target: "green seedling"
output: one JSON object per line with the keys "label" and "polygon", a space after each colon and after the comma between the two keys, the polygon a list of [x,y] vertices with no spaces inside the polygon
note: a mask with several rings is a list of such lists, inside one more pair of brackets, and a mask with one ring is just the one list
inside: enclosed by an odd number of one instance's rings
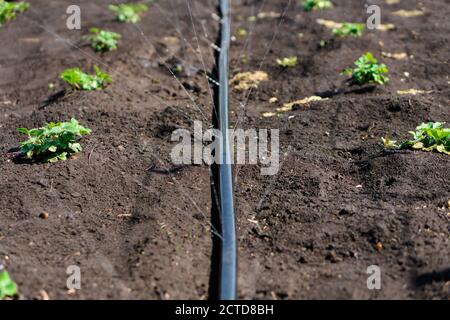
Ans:
{"label": "green seedling", "polygon": [[384,144],[386,148],[411,149],[427,151],[437,151],[445,154],[450,155],[450,128],[445,128],[444,123],[438,122],[434,123],[431,122],[427,123],[423,123],[417,127],[415,131],[408,132],[414,137],[410,140],[406,140],[398,146],[396,141],[392,141],[387,138],[382,138]]}
{"label": "green seedling", "polygon": [[9,274],[4,268],[1,264],[0,267],[0,300],[4,300],[6,298],[10,298],[16,296],[18,293],[18,289],[16,283],[12,281]]}
{"label": "green seedling", "polygon": [[183,65],[178,63],[176,64],[174,64],[171,68],[172,73],[177,74],[179,74],[183,72],[184,70]]}
{"label": "green seedling", "polygon": [[243,37],[247,36],[247,31],[243,28],[238,28],[236,32],[236,35],[239,37]]}
{"label": "green seedling", "polygon": [[28,9],[29,7],[29,3],[25,2],[26,1],[18,2],[9,2],[2,0],[0,0],[0,26],[9,21],[15,19],[18,13],[22,13]]}
{"label": "green seedling", "polygon": [[341,37],[345,37],[349,36],[358,37],[362,36],[363,32],[365,28],[365,25],[360,23],[344,23],[338,28],[334,28],[332,32],[336,36]]}
{"label": "green seedling", "polygon": [[289,56],[291,57],[286,57],[281,59],[277,59],[276,61],[279,66],[285,68],[291,68],[295,66],[296,66],[297,62],[297,57],[295,56]]}
{"label": "green seedling", "polygon": [[81,145],[77,142],[77,138],[91,133],[91,130],[80,125],[76,119],[72,118],[69,122],[62,122],[54,123],[52,122],[41,128],[30,129],[22,128],[16,129],[21,133],[28,135],[28,140],[20,143],[21,149],[21,153],[29,159],[34,159],[39,161],[53,163],[61,160],[65,160],[71,155],[80,152],[82,149]]}
{"label": "green seedling", "polygon": [[306,11],[318,10],[331,8],[333,7],[333,3],[331,1],[327,0],[307,0],[302,2],[303,9]]}
{"label": "green seedling", "polygon": [[139,22],[143,13],[147,12],[148,8],[147,4],[143,3],[124,3],[117,5],[110,5],[109,8],[112,11],[116,13],[116,19],[120,22],[124,22],[135,23]]}
{"label": "green seedling", "polygon": [[378,60],[369,52],[367,52],[355,61],[356,69],[348,68],[343,71],[343,74],[351,76],[351,81],[359,85],[363,85],[369,83],[374,83],[382,85],[389,81],[389,78],[385,75],[389,70],[385,64],[378,64]]}
{"label": "green seedling", "polygon": [[78,68],[73,68],[64,70],[60,75],[60,78],[69,84],[74,88],[78,90],[85,90],[89,91],[92,90],[96,90],[104,88],[107,84],[112,83],[112,79],[110,75],[101,71],[97,66],[94,66],[95,73],[94,75],[90,75],[83,72]]}
{"label": "green seedling", "polygon": [[398,148],[397,141],[393,140],[392,140],[386,136],[381,138],[384,146],[387,149],[391,149]]}
{"label": "green seedling", "polygon": [[83,39],[89,41],[92,48],[93,49],[98,52],[105,52],[109,51],[116,50],[118,41],[121,37],[121,35],[117,33],[99,29],[100,28],[92,28],[89,30],[90,34],[83,36]]}

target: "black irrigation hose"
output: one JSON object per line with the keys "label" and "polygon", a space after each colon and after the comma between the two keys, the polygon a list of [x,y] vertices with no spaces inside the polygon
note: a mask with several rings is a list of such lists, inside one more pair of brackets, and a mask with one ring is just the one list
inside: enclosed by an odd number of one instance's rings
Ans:
{"label": "black irrigation hose", "polygon": [[229,0],[219,0],[219,5],[221,22],[218,43],[220,50],[216,55],[216,67],[214,71],[215,78],[219,80],[219,86],[215,86],[214,95],[214,104],[213,120],[215,128],[220,130],[222,137],[222,143],[220,146],[220,163],[213,168],[214,177],[218,202],[213,199],[218,213],[221,233],[220,248],[220,262],[218,276],[218,298],[221,300],[231,300],[236,298],[237,284],[237,257],[235,221],[232,176],[230,144],[227,132],[229,127],[228,110],[228,57],[230,42],[230,11]]}

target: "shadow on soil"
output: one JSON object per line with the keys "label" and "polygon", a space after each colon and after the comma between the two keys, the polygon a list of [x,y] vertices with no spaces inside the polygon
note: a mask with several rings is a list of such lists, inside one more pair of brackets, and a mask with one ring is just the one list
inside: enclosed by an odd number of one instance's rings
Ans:
{"label": "shadow on soil", "polygon": [[414,285],[418,288],[430,284],[434,282],[446,282],[450,281],[450,268],[449,268],[438,271],[435,271],[422,274],[418,276],[414,279]]}

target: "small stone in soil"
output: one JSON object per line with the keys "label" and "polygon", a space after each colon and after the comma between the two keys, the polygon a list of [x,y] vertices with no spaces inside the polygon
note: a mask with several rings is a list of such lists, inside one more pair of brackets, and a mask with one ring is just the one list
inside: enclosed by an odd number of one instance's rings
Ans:
{"label": "small stone in soil", "polygon": [[39,214],[39,218],[44,219],[48,219],[49,215],[49,213],[44,211]]}
{"label": "small stone in soil", "polygon": [[39,294],[38,299],[41,300],[50,300],[50,298],[48,294],[45,290],[41,289],[40,291],[39,289]]}
{"label": "small stone in soil", "polygon": [[342,261],[342,258],[338,257],[335,251],[331,251],[326,255],[326,259],[333,263],[336,263]]}
{"label": "small stone in soil", "polygon": [[381,252],[381,251],[383,248],[383,244],[381,242],[377,242],[375,245],[375,249],[379,252]]}
{"label": "small stone in soil", "polygon": [[77,291],[73,288],[71,288],[67,290],[67,294],[70,295],[74,295],[76,292]]}

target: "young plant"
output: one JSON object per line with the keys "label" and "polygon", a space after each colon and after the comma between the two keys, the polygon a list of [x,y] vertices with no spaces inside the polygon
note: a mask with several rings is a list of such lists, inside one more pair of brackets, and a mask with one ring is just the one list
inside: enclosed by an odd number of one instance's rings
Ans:
{"label": "young plant", "polygon": [[359,85],[363,85],[369,83],[374,83],[382,85],[389,81],[389,78],[385,75],[389,70],[385,64],[379,64],[376,58],[369,52],[367,52],[355,61],[356,69],[348,68],[343,71],[343,74],[351,76],[351,81]]}
{"label": "young plant", "polygon": [[171,68],[170,68],[173,74],[181,74],[184,70],[183,65],[179,63],[174,64]]}
{"label": "young plant", "polygon": [[80,125],[76,119],[72,118],[69,122],[62,122],[54,123],[52,122],[41,128],[30,129],[22,128],[16,129],[21,133],[28,135],[28,140],[20,143],[21,149],[21,153],[29,159],[34,159],[45,162],[53,163],[62,160],[66,160],[69,155],[80,152],[82,149],[81,145],[77,142],[77,138],[84,135],[90,134],[91,130]]}
{"label": "young plant", "polygon": [[0,0],[0,26],[5,23],[16,18],[17,13],[22,13],[28,9],[30,4],[24,1],[20,2],[9,2],[2,0]]}
{"label": "young plant", "polygon": [[148,10],[148,6],[144,3],[125,3],[117,5],[109,5],[109,9],[117,14],[116,19],[120,22],[125,22],[136,23],[140,21],[142,14]]}
{"label": "young plant", "polygon": [[450,155],[450,128],[444,128],[444,123],[436,122],[437,123],[430,122],[428,123],[423,123],[415,129],[417,130],[409,132],[413,135],[413,139],[403,142],[399,147],[403,149],[407,148],[418,149],[426,151],[431,151],[436,150],[441,153],[444,153]]}
{"label": "young plant", "polygon": [[392,140],[386,136],[381,138],[384,146],[387,149],[391,149],[398,148],[397,141],[393,140]]}
{"label": "young plant", "polygon": [[333,3],[329,0],[306,0],[302,2],[303,9],[306,11],[318,10],[331,8],[333,7]]}
{"label": "young plant", "polygon": [[296,66],[297,62],[297,57],[295,56],[289,56],[291,57],[286,57],[281,59],[277,59],[276,61],[279,66],[283,68],[291,68],[295,66]]}
{"label": "young plant", "polygon": [[120,34],[104,30],[97,28],[92,28],[89,30],[90,34],[83,36],[83,39],[89,41],[92,48],[93,49],[98,52],[105,52],[117,49],[117,43],[121,36]]}
{"label": "young plant", "polygon": [[0,300],[2,300],[8,297],[13,297],[17,295],[18,293],[18,289],[16,283],[12,281],[9,274],[8,273],[1,264],[0,266]]}
{"label": "young plant", "polygon": [[78,68],[73,68],[64,70],[60,75],[60,78],[69,84],[74,88],[78,90],[96,90],[104,88],[107,84],[112,83],[112,79],[110,75],[101,71],[97,66],[94,66],[95,73],[94,75],[90,75],[83,72]]}
{"label": "young plant", "polygon": [[248,33],[247,32],[244,28],[238,28],[236,32],[236,35],[239,37],[246,37]]}
{"label": "young plant", "polygon": [[365,25],[360,23],[343,23],[340,27],[336,28],[334,28],[332,32],[336,36],[341,37],[345,37],[349,36],[358,37],[362,36],[363,32],[365,28]]}
{"label": "young plant", "polygon": [[421,150],[426,151],[431,151],[435,150],[441,153],[446,153],[444,154],[450,155],[450,128],[444,128],[444,123],[436,122],[437,123],[430,122],[428,123],[423,123],[417,127],[415,131],[408,132],[414,137],[410,140],[407,140],[399,145],[397,145],[396,141],[392,141],[387,138],[382,139],[384,144],[386,148],[411,149]]}

